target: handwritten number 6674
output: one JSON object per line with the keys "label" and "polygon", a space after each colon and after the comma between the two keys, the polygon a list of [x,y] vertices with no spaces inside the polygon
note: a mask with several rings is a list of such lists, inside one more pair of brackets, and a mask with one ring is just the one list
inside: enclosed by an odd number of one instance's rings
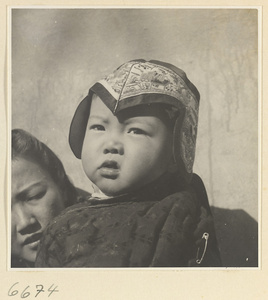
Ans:
{"label": "handwritten number 6674", "polygon": [[[19,292],[18,290],[14,288],[15,286],[15,285],[19,284],[19,282],[15,282],[10,288],[8,292],[8,296],[16,296]],[[30,296],[32,294],[28,291],[30,287],[29,285],[24,288],[25,289],[21,292],[20,297],[21,298],[26,298]],[[45,287],[41,284],[35,286],[36,288],[36,292],[35,297],[37,297],[42,291],[43,293],[45,292],[44,288]],[[47,291],[49,292],[48,297],[50,297],[53,292],[59,292],[59,290],[57,290],[57,286],[53,286],[55,285],[53,283],[48,289]]]}

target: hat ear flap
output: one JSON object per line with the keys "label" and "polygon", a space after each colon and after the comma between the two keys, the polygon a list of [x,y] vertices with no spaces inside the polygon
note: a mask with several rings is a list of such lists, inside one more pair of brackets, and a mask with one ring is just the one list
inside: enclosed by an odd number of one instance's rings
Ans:
{"label": "hat ear flap", "polygon": [[190,147],[189,140],[192,141],[192,137],[188,136],[187,132],[185,132],[185,124],[187,121],[186,119],[187,109],[184,108],[180,110],[180,116],[176,119],[174,127],[173,138],[173,154],[178,170],[179,175],[185,179],[189,183],[192,178],[192,170],[194,158],[195,147]]}
{"label": "hat ear flap", "polygon": [[91,93],[83,99],[78,106],[73,117],[70,127],[69,134],[69,143],[72,150],[75,156],[80,159],[81,157],[83,143],[87,125],[90,109],[92,97],[92,93]]}

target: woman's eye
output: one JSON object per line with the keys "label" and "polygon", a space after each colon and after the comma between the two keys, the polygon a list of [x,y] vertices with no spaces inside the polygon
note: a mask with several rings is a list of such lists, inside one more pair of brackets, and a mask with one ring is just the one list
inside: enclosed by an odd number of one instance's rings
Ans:
{"label": "woman's eye", "polygon": [[91,125],[90,128],[90,130],[99,131],[105,131],[105,129],[103,125]]}
{"label": "woman's eye", "polygon": [[136,135],[146,135],[146,132],[144,130],[137,128],[131,128],[128,132],[128,133]]}
{"label": "woman's eye", "polygon": [[27,197],[27,201],[38,200],[42,198],[46,193],[45,189],[44,191],[41,191],[32,195],[30,195]]}

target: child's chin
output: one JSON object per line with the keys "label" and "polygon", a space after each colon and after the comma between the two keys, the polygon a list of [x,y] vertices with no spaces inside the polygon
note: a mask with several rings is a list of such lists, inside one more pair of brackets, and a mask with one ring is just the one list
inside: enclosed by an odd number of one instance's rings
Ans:
{"label": "child's chin", "polygon": [[113,197],[119,196],[127,193],[128,192],[127,189],[123,189],[119,187],[113,186],[103,186],[105,187],[100,187],[100,189],[106,196]]}

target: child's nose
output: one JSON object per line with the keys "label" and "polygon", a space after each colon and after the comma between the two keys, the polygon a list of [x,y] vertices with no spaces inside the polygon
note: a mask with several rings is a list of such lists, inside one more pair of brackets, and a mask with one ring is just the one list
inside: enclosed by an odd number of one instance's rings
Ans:
{"label": "child's nose", "polygon": [[108,154],[109,153],[122,155],[124,154],[124,150],[123,143],[117,138],[116,140],[115,138],[111,136],[109,140],[106,143],[104,149],[104,154]]}

